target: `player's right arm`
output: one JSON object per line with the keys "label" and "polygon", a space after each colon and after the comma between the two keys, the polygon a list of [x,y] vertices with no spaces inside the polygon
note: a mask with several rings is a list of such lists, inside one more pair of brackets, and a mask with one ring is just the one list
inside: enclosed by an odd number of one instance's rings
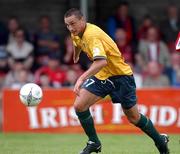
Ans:
{"label": "player's right arm", "polygon": [[74,63],[77,63],[79,61],[79,57],[81,52],[81,49],[75,46],[74,47],[73,59]]}
{"label": "player's right arm", "polygon": [[73,55],[73,59],[74,63],[77,63],[78,62],[81,51],[81,48],[78,46],[77,41],[73,35],[72,33],[71,36],[71,37],[73,45],[74,52]]}

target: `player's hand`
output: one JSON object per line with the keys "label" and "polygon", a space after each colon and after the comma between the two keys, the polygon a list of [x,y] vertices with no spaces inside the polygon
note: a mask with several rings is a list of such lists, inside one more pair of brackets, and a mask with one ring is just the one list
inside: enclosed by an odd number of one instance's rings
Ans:
{"label": "player's hand", "polygon": [[74,55],[73,59],[74,63],[77,63],[79,61],[79,57],[75,57]]}
{"label": "player's hand", "polygon": [[74,90],[73,91],[77,94],[75,95],[79,95],[79,93],[82,83],[83,85],[84,80],[83,80],[80,78],[79,78],[76,83],[74,87]]}

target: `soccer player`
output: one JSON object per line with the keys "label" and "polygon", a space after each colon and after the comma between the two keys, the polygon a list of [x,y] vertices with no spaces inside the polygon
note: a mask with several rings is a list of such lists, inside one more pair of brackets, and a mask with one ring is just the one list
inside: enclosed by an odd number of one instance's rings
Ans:
{"label": "soccer player", "polygon": [[74,54],[73,59],[76,64],[79,59],[80,52],[82,51],[86,53],[89,59],[93,61],[91,65],[88,70],[83,73],[78,79],[74,87],[74,91],[76,94],[76,98],[74,103],[74,107],[77,115],[84,130],[89,139],[86,147],[79,154],[89,154],[93,152],[101,152],[101,143],[97,135],[94,125],[93,119],[89,110],[89,107],[107,95],[110,95],[113,103],[121,103],[123,110],[129,121],[137,127],[138,127],[150,137],[152,138],[156,146],[161,154],[169,154],[168,145],[168,136],[164,134],[163,135],[158,132],[153,125],[150,119],[139,113],[137,108],[136,87],[132,71],[129,65],[125,63],[120,51],[113,40],[101,29],[97,26],[93,24],[87,23],[83,15],[78,9],[72,8],[66,12],[64,16],[64,20],[68,30],[70,31],[74,46]]}

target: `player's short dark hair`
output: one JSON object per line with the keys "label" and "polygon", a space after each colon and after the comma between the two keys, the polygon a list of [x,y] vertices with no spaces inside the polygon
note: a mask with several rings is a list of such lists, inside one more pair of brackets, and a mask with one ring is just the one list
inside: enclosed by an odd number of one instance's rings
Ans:
{"label": "player's short dark hair", "polygon": [[73,15],[79,18],[79,19],[83,17],[83,15],[81,11],[79,9],[75,8],[72,8],[70,9],[66,12],[64,16],[65,18],[68,17],[72,16]]}

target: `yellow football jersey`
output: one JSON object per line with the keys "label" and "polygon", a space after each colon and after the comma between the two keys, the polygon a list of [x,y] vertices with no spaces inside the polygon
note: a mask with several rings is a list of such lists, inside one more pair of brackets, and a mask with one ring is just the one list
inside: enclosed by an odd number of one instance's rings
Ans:
{"label": "yellow football jersey", "polygon": [[124,62],[124,59],[121,54],[115,42],[101,29],[97,26],[93,24],[87,23],[86,28],[84,32],[82,37],[76,36],[71,35],[73,42],[74,46],[75,46],[85,52],[90,59],[92,60],[100,58],[105,58],[107,61],[107,65],[104,67],[96,74],[95,75],[98,79],[103,80],[107,79],[109,77],[119,75],[131,75],[133,74],[131,69],[129,65]]}

